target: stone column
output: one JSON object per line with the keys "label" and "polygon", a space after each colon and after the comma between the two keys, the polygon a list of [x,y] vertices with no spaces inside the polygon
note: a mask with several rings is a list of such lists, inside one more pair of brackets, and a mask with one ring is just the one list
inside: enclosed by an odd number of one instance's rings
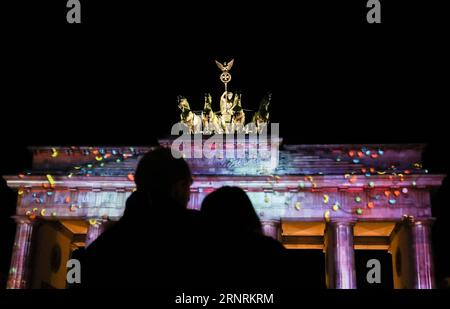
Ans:
{"label": "stone column", "polygon": [[7,289],[23,289],[27,288],[29,284],[30,268],[29,269],[31,253],[31,241],[34,222],[25,217],[15,217],[16,223],[17,223],[15,239],[11,260],[11,264],[9,274],[7,285]]}
{"label": "stone column", "polygon": [[324,243],[326,270],[326,282],[327,288],[336,289],[356,289],[356,278],[354,254],[353,235],[353,227],[355,222],[351,220],[342,220],[334,220],[327,223],[324,236],[325,244]]}
{"label": "stone column", "polygon": [[411,231],[411,239],[413,266],[414,267],[413,272],[414,275],[413,288],[418,289],[431,289],[435,288],[434,267],[432,252],[431,235],[431,230],[432,220],[428,219],[423,220],[416,220],[409,223]]}
{"label": "stone column", "polygon": [[391,242],[389,250],[392,254],[394,283],[394,288],[399,289],[430,289],[435,288],[434,267],[433,262],[431,240],[431,227],[433,218],[419,219],[409,216],[397,225],[391,237]]}
{"label": "stone column", "polygon": [[89,222],[85,243],[85,247],[87,247],[99,237],[105,230],[108,224],[107,220],[101,219],[97,219],[93,218],[88,221],[88,224]]}
{"label": "stone column", "polygon": [[279,220],[267,220],[265,221],[261,221],[264,236],[265,235],[271,237],[279,241],[281,240],[281,224]]}

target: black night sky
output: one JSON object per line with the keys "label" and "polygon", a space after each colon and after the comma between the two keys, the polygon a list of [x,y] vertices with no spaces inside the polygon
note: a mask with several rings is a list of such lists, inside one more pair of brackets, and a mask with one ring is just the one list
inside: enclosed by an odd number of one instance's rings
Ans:
{"label": "black night sky", "polygon": [[[365,0],[356,5],[343,1],[306,1],[301,3],[255,4],[247,6],[235,1],[201,5],[167,3],[159,5],[101,1],[82,1],[84,15],[82,25],[65,24],[65,0],[57,4],[33,3],[13,4],[6,17],[7,30],[2,37],[2,48],[1,137],[0,170],[2,175],[17,173],[30,167],[30,158],[25,147],[32,145],[148,145],[169,134],[171,125],[179,119],[176,96],[181,94],[187,97],[193,109],[202,109],[204,92],[211,92],[216,108],[223,87],[218,78],[220,73],[214,62],[235,59],[229,89],[243,91],[242,103],[244,108],[254,110],[267,90],[273,93],[271,121],[280,123],[280,134],[286,143],[428,143],[424,166],[432,172],[449,173],[448,130],[448,32],[438,8],[424,7],[419,8],[410,2],[401,1],[396,5],[383,0],[383,25],[370,25],[365,22]],[[433,200],[433,210],[438,218],[435,231],[439,275],[450,276],[450,268],[446,265],[449,231],[443,222],[449,215],[450,190],[448,178]]]}

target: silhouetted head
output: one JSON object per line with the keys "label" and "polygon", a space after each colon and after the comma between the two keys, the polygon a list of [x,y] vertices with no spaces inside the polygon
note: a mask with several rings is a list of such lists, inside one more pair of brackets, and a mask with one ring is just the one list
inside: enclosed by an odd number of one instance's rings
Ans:
{"label": "silhouetted head", "polygon": [[186,161],[182,158],[175,158],[169,148],[159,147],[148,152],[139,162],[135,174],[135,181],[138,192],[145,193],[152,200],[162,200],[171,199],[181,206],[186,208],[190,197],[190,187],[192,183],[192,177],[190,169]]}
{"label": "silhouetted head", "polygon": [[248,196],[241,188],[225,186],[225,187],[220,188],[206,196],[202,204],[201,211],[208,225],[223,232],[235,232],[239,233],[244,232],[253,232],[262,233],[261,223]]}

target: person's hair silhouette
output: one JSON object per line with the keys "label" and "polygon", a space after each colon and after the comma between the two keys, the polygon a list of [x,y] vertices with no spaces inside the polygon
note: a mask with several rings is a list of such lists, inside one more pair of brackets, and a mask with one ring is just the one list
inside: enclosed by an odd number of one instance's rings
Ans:
{"label": "person's hair silhouette", "polygon": [[137,190],[146,194],[152,200],[162,197],[171,199],[181,206],[186,207],[189,201],[190,189],[192,182],[192,177],[190,169],[186,161],[182,158],[175,158],[172,154],[171,149],[167,148],[158,147],[145,155],[140,161],[137,167],[134,178]]}
{"label": "person's hair silhouette", "polygon": [[201,212],[207,228],[206,232],[209,239],[209,258],[217,266],[210,272],[208,280],[214,285],[221,286],[270,286],[278,284],[283,273],[282,268],[285,263],[285,249],[278,241],[263,235],[261,222],[247,194],[241,189],[237,187],[223,187],[209,194],[202,203]]}
{"label": "person's hair silhouette", "polygon": [[218,189],[206,196],[202,204],[201,211],[206,220],[207,225],[216,229],[225,230],[228,232],[241,233],[254,232],[262,234],[262,228],[261,223],[247,194],[241,188],[235,187],[225,186]]}

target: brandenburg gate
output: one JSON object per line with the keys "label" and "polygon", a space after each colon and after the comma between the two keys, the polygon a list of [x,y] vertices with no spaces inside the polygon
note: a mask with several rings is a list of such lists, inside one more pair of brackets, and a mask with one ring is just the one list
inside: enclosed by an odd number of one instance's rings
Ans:
{"label": "brandenburg gate", "polygon": [[[444,175],[429,174],[420,164],[424,145],[414,144],[390,145],[287,145],[279,137],[270,144],[279,151],[279,158],[275,164],[264,159],[246,158],[187,158],[193,172],[194,182],[191,188],[190,208],[199,209],[203,198],[210,192],[224,185],[239,186],[247,192],[263,224],[265,233],[281,241],[286,248],[299,249],[322,249],[325,253],[326,284],[328,288],[348,289],[356,287],[356,276],[354,251],[367,249],[386,250],[392,255],[394,288],[434,289],[433,259],[431,241],[431,228],[433,221],[430,203],[430,192],[441,185]],[[66,262],[76,248],[87,246],[123,213],[126,199],[134,189],[133,174],[139,159],[151,147],[33,147],[33,169],[23,174],[5,177],[9,186],[18,192],[16,216],[17,229],[7,288],[65,288]],[[224,143],[227,149],[259,147],[258,143],[245,140]],[[175,139],[160,139],[160,145],[171,146]]]}

